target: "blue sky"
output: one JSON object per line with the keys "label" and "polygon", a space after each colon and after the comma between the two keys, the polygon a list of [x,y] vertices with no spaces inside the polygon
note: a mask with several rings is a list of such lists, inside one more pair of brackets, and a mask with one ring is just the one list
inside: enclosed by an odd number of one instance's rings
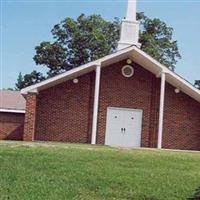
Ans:
{"label": "blue sky", "polygon": [[[21,1],[17,0],[13,1],[5,0],[1,0],[1,45],[1,83],[0,88],[14,87],[17,76],[19,72],[28,73],[35,69],[44,72],[46,67],[40,66],[36,66],[32,58],[35,53],[34,47],[43,41],[53,40],[50,32],[53,26],[62,20],[67,17],[71,17],[75,18],[82,13],[89,14],[95,13],[100,14],[107,20],[111,20],[115,17],[121,18],[125,16],[127,0],[106,0],[108,1],[92,0],[50,1],[40,0],[33,1],[31,0]],[[147,16],[159,18],[174,28],[174,39],[178,40],[179,47],[182,58],[178,63],[175,71],[192,83],[196,79],[200,79],[200,41],[199,37],[200,33],[200,0],[196,1],[175,1],[138,0],[138,11],[143,11]]]}

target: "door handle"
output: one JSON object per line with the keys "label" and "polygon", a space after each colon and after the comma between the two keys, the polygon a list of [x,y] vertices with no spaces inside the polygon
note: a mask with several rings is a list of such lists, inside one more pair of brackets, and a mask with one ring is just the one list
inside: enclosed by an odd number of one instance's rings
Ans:
{"label": "door handle", "polygon": [[127,128],[121,128],[121,132],[124,133],[125,133],[126,129]]}

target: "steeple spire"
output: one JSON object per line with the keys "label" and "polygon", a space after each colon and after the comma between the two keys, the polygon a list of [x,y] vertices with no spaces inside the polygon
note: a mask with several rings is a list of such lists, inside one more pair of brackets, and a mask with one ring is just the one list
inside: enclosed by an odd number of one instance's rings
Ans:
{"label": "steeple spire", "polygon": [[136,21],[136,0],[128,0],[128,4],[127,8],[126,19],[129,21]]}
{"label": "steeple spire", "polygon": [[118,50],[128,47],[132,45],[134,45],[140,47],[140,44],[138,43],[139,37],[139,24],[136,19],[136,0],[128,0],[127,12],[126,15],[125,19],[122,20],[121,27],[120,40],[118,43]]}

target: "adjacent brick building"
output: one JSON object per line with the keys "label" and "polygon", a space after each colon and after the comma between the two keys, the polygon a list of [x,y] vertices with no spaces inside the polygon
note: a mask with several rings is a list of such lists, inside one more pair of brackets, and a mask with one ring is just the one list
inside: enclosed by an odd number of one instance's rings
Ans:
{"label": "adjacent brick building", "polygon": [[21,92],[12,91],[8,91],[2,90],[4,91],[0,91],[0,140],[22,140],[23,138],[24,124],[25,106],[25,100],[20,93]]}

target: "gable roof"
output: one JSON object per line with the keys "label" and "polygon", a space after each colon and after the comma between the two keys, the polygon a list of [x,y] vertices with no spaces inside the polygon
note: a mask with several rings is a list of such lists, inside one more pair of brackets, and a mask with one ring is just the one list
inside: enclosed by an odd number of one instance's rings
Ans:
{"label": "gable roof", "polygon": [[65,81],[70,80],[77,77],[90,72],[94,70],[97,65],[101,65],[101,67],[105,67],[113,63],[129,58],[157,76],[158,77],[159,77],[161,72],[165,72],[166,74],[166,81],[172,85],[193,98],[199,102],[200,102],[200,91],[196,88],[190,83],[160,63],[143,51],[137,47],[135,46],[130,46],[130,47],[123,49],[111,54],[99,59],[70,70],[54,77],[48,79],[36,84],[23,89],[21,91],[22,94],[25,95],[29,92],[38,92],[40,91],[56,85]]}
{"label": "gable roof", "polygon": [[19,113],[25,113],[25,108],[26,102],[24,98],[19,91],[18,91],[0,90],[0,112],[4,112]]}

